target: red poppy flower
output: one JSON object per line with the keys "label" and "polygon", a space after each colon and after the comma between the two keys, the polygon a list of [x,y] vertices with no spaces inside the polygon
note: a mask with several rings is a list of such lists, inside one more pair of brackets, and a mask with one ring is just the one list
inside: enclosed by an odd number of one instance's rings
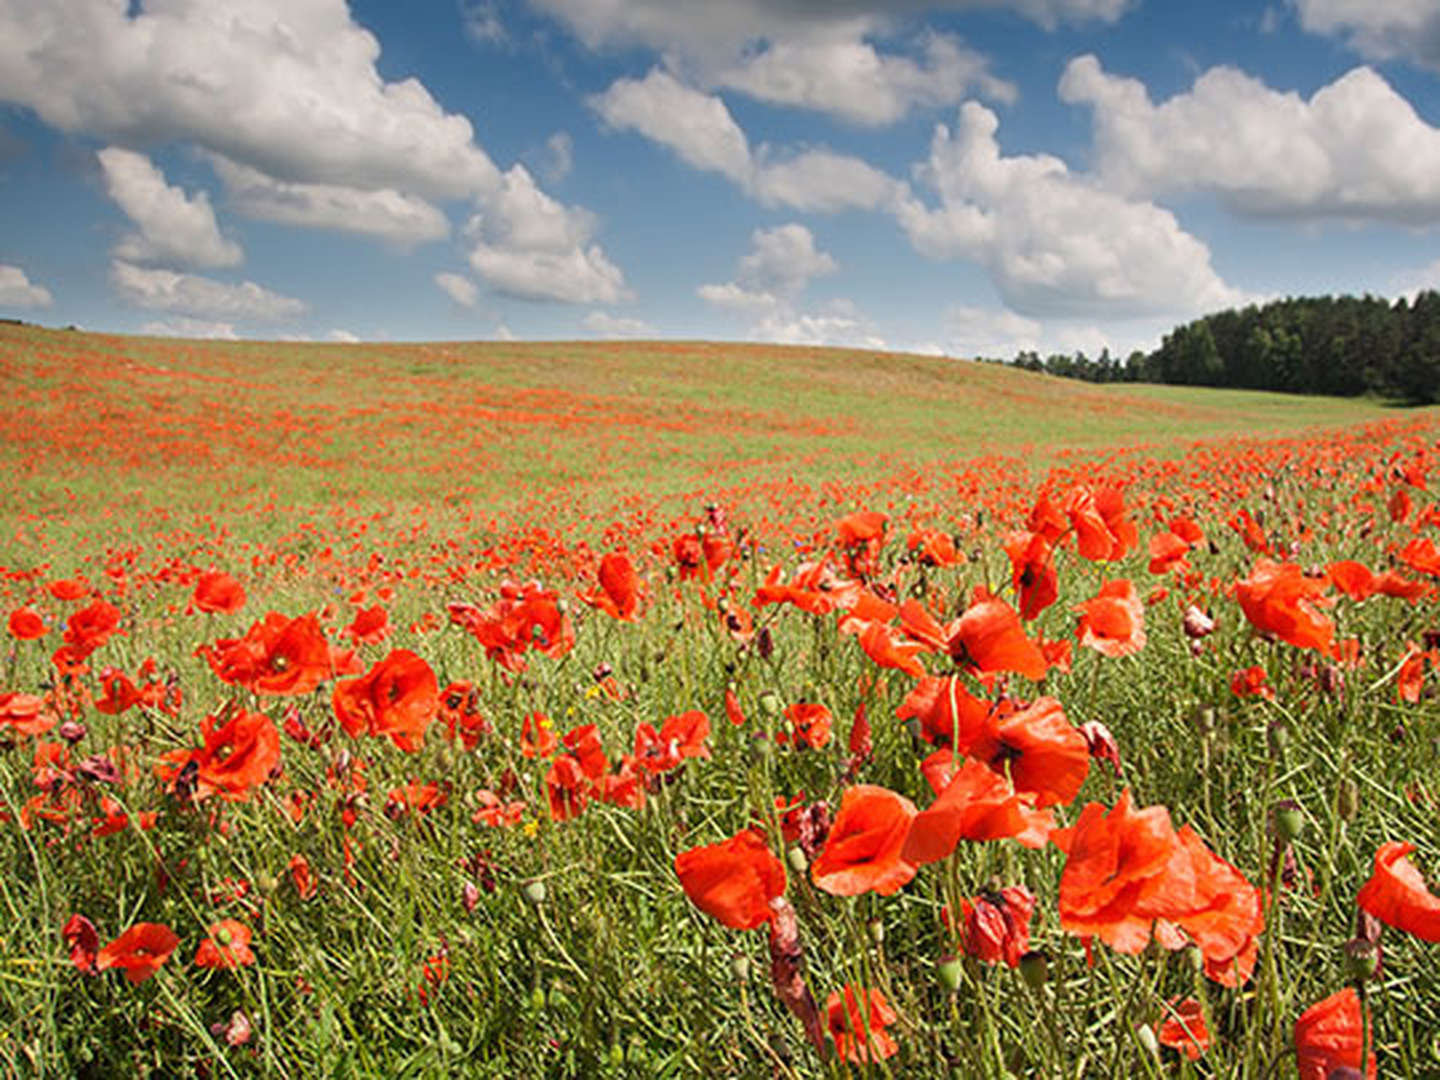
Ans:
{"label": "red poppy flower", "polygon": [[[1363,1070],[1366,1080],[1372,1080],[1378,1075],[1376,1059],[1369,1045],[1362,1045],[1363,1032],[1366,1027],[1362,1015],[1360,999],[1352,987],[1346,987],[1309,1007],[1295,1022],[1294,1041],[1300,1080],[1327,1080],[1339,1069]],[[1373,1024],[1368,1026],[1372,1036],[1367,1042],[1373,1046]]]}
{"label": "red poppy flower", "polygon": [[944,568],[965,563],[967,559],[963,552],[959,551],[952,536],[940,530],[931,528],[922,528],[912,532],[907,542],[908,551],[924,566]]}
{"label": "red poppy flower", "polygon": [[840,810],[831,827],[822,850],[811,866],[811,876],[816,887],[833,895],[852,896],[872,891],[884,896],[892,895],[915,876],[915,866],[901,856],[916,810],[911,801],[888,789],[871,785],[857,785],[844,791]]}
{"label": "red poppy flower", "polygon": [[1263,558],[1258,560],[1249,577],[1236,583],[1236,596],[1246,617],[1258,629],[1298,647],[1328,652],[1334,638],[1334,623],[1318,611],[1318,606],[1329,602],[1325,595],[1327,579],[1306,577],[1299,566],[1291,563],[1279,563]]}
{"label": "red poppy flower", "polygon": [[1075,534],[1078,553],[1084,558],[1097,561],[1119,560],[1138,543],[1138,532],[1134,524],[1126,518],[1122,491],[1115,487],[1106,487],[1095,493],[1085,487],[1076,487],[1069,492],[1061,506]]}
{"label": "red poppy flower", "polygon": [[404,649],[393,651],[361,678],[336,682],[332,695],[333,710],[347,733],[354,737],[364,732],[374,736],[388,736],[397,747],[408,752],[418,751],[423,744],[426,730],[439,711],[439,688],[435,673],[422,658]]}
{"label": "red poppy flower", "polygon": [[196,750],[168,752],[163,756],[165,763],[156,768],[159,780],[173,785],[192,764],[195,770],[193,783],[196,797],[203,798],[215,793],[230,801],[247,801],[252,789],[266,782],[280,764],[280,739],[278,730],[265,714],[250,712],[240,707],[230,706],[217,715],[207,716],[201,723],[202,746]]}
{"label": "red poppy flower", "polygon": [[860,646],[870,659],[880,667],[899,670],[918,678],[925,677],[926,671],[915,655],[926,648],[923,644],[902,639],[898,630],[887,623],[879,621],[861,621],[848,619],[841,622],[840,630],[848,632],[858,632]]}
{"label": "red poppy flower", "polygon": [[1177,568],[1188,567],[1187,556],[1191,546],[1183,538],[1172,532],[1167,531],[1153,535],[1148,543],[1148,551],[1150,558],[1147,568],[1151,574],[1163,574]]}
{"label": "red poppy flower", "polygon": [[885,514],[875,511],[860,511],[833,522],[839,544],[844,548],[883,539],[885,529],[888,519]]}
{"label": "red poppy flower", "polygon": [[349,625],[340,631],[341,636],[350,639],[358,645],[370,645],[379,643],[389,636],[391,629],[388,613],[381,605],[375,605],[369,608],[358,610]]}
{"label": "red poppy flower", "polygon": [[205,658],[218,678],[225,682],[246,687],[260,694],[280,696],[302,696],[311,692],[332,673],[333,661],[330,646],[314,614],[292,618],[272,612],[252,626],[243,638],[219,640],[212,645],[202,645],[196,652]]}
{"label": "red poppy flower", "polygon": [[969,746],[978,738],[990,712],[989,704],[973,696],[956,677],[929,677],[919,680],[895,714],[901,721],[913,718],[919,721],[921,739],[935,746]]}
{"label": "red poppy flower", "polygon": [[903,860],[916,866],[935,862],[951,854],[961,839],[977,842],[1013,837],[1024,846],[1036,848],[1044,847],[1054,820],[1050,812],[1033,808],[1033,797],[1017,795],[1007,779],[979,761],[968,760],[946,782],[943,776],[952,758],[949,751],[942,749],[929,757],[924,768],[928,779],[939,792],[935,802],[915,816],[901,853]]}
{"label": "red poppy flower", "polygon": [[974,740],[957,746],[958,752],[985,763],[996,771],[1007,773],[1016,793],[1033,795],[1037,809],[1070,803],[1078,794],[1089,772],[1090,750],[1084,734],[1068,720],[1059,701],[1050,697],[1041,697],[1025,708],[1016,710],[1003,704],[995,707]]}
{"label": "red poppy flower", "polygon": [[1131,581],[1121,579],[1105,583],[1095,597],[1078,606],[1075,610],[1081,613],[1077,636],[1081,646],[1091,648],[1112,659],[1132,655],[1144,647],[1146,641],[1143,606]]}
{"label": "red poppy flower", "polygon": [[44,699],[35,695],[17,692],[0,693],[0,729],[8,725],[20,734],[33,736],[43,734],[54,726],[57,721],[55,716],[46,708]]}
{"label": "red poppy flower", "polygon": [[234,614],[245,606],[246,594],[240,582],[230,575],[220,571],[208,571],[199,576],[191,601],[191,608],[206,613]]}
{"label": "red poppy flower", "polygon": [[48,583],[47,590],[51,596],[58,600],[65,601],[76,601],[84,598],[90,594],[91,590],[89,583],[82,579],[60,579]]}
{"label": "red poppy flower", "polygon": [[1036,897],[1024,885],[1006,887],[996,892],[961,900],[960,945],[966,954],[986,963],[1004,962],[1009,967],[1018,967],[1021,958],[1029,949],[1029,926],[1036,904]]}
{"label": "red poppy flower", "polygon": [[1202,1004],[1194,998],[1188,998],[1183,1001],[1172,999],[1168,1004],[1168,1012],[1157,1033],[1159,1044],[1181,1051],[1190,1061],[1197,1061],[1211,1046],[1211,1036],[1205,1024]]}
{"label": "red poppy flower", "polygon": [[1326,570],[1328,579],[1345,595],[1358,602],[1366,600],[1376,593],[1376,577],[1369,568],[1356,561],[1347,560],[1330,563]]}
{"label": "red poppy flower", "polygon": [[1229,684],[1232,693],[1239,697],[1257,696],[1267,700],[1275,700],[1274,690],[1267,684],[1267,674],[1264,668],[1259,666],[1253,666],[1233,672]]}
{"label": "red poppy flower", "polygon": [[1058,598],[1058,576],[1053,560],[1053,553],[1050,542],[1042,534],[1023,531],[1009,533],[1004,542],[1004,548],[1012,564],[1012,583],[1019,601],[1019,614],[1022,620],[1028,621],[1035,618]]}
{"label": "red poppy flower", "polygon": [[44,621],[36,612],[26,606],[11,612],[8,621],[8,628],[11,635],[18,640],[34,640],[44,636],[47,631]]}
{"label": "red poppy flower", "polygon": [[753,929],[771,921],[770,900],[783,895],[786,882],[784,868],[758,830],[747,829],[724,841],[680,852],[674,860],[675,871],[688,898],[701,910],[733,929]]}
{"label": "red poppy flower", "polygon": [[101,949],[97,958],[97,967],[102,970],[117,967],[123,969],[127,980],[133,984],[138,984],[150,978],[169,957],[179,944],[179,937],[166,925],[154,923],[141,923],[132,927]]}
{"label": "red poppy flower", "polygon": [[254,965],[256,958],[250,947],[253,932],[243,923],[234,919],[223,919],[209,926],[206,939],[198,947],[194,960],[195,966],[210,969],[226,969]]}
{"label": "red poppy flower", "polygon": [[69,959],[80,972],[89,975],[98,974],[97,961],[99,948],[98,934],[93,924],[85,916],[73,914],[62,929],[62,936],[70,950]]}
{"label": "red poppy flower", "polygon": [[[829,709],[822,703],[794,703],[786,709],[785,714],[792,724],[794,744],[798,747],[805,747],[816,750],[823,749],[831,739],[833,717]],[[780,743],[787,740],[786,733],[779,733],[776,738]]]}
{"label": "red poppy flower", "polygon": [[1407,856],[1416,849],[1413,844],[1393,841],[1382,844],[1376,852],[1372,876],[1361,889],[1357,897],[1358,906],[1385,923],[1430,942],[1440,942],[1440,900],[1429,891],[1422,876]]}
{"label": "red poppy flower", "polygon": [[623,621],[634,621],[637,615],[641,591],[641,582],[628,554],[624,552],[614,552],[605,555],[601,560],[597,575],[598,587],[587,593],[580,594],[579,599],[588,605],[600,609],[612,618]]}
{"label": "red poppy flower", "polygon": [[739,698],[733,687],[727,687],[724,694],[724,709],[727,717],[733,726],[744,726],[746,718],[741,707]]}
{"label": "red poppy flower", "polygon": [[522,722],[520,741],[521,752],[526,758],[548,757],[559,747],[559,741],[553,730],[553,723],[544,713],[534,712],[525,716]]}
{"label": "red poppy flower", "polygon": [[842,991],[832,992],[827,1000],[827,1028],[835,1043],[837,1053],[842,1060],[859,1064],[881,1061],[898,1053],[898,1045],[885,1028],[897,1022],[898,1017],[879,990],[847,984]]}
{"label": "red poppy flower", "polygon": [[1432,576],[1440,576],[1440,553],[1431,537],[1416,537],[1396,552],[1396,556],[1414,571]]}
{"label": "red poppy flower", "polygon": [[458,737],[467,750],[473,750],[484,736],[492,730],[490,722],[479,712],[479,691],[468,681],[456,681],[446,686],[440,693],[437,717],[445,725],[447,738],[453,742]]}
{"label": "red poppy flower", "polygon": [[317,887],[307,858],[302,854],[297,853],[289,860],[288,867],[299,898],[303,901],[311,899],[317,893]]}
{"label": "red poppy flower", "polygon": [[558,822],[570,820],[579,815],[588,803],[589,785],[577,758],[569,754],[560,754],[553,759],[545,777],[545,784],[551,819]]}
{"label": "red poppy flower", "polygon": [[1034,680],[1043,678],[1047,669],[1045,658],[1036,645],[1025,634],[1016,612],[1001,600],[985,596],[965,610],[956,624],[948,642],[949,655],[958,663],[982,673],[1013,672]]}
{"label": "red poppy flower", "polygon": [[97,599],[89,606],[71,615],[67,621],[64,641],[82,656],[86,656],[105,644],[116,631],[120,620],[120,610],[106,601]]}

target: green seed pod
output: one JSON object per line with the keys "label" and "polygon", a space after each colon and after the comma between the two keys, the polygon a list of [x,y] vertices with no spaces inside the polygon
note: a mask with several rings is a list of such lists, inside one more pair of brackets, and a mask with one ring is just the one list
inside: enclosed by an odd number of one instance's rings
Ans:
{"label": "green seed pod", "polygon": [[759,696],[758,701],[761,708],[768,716],[775,717],[780,715],[784,710],[784,705],[780,697],[772,690],[765,690]]}
{"label": "green seed pod", "polygon": [[1351,821],[1358,815],[1360,800],[1360,794],[1358,785],[1351,777],[1345,777],[1340,781],[1337,792],[1336,803],[1337,812],[1342,820]]}
{"label": "green seed pod", "polygon": [[1020,956],[1019,969],[1023,979],[1033,989],[1040,989],[1048,980],[1048,957],[1043,951],[1031,950]]}
{"label": "green seed pod", "polygon": [[537,879],[525,883],[522,890],[526,900],[537,906],[543,904],[547,895],[546,887],[543,881]]}
{"label": "green seed pod", "polygon": [[808,867],[808,861],[804,851],[798,846],[792,846],[787,853],[787,861],[791,869],[798,874],[803,874]]}
{"label": "green seed pod", "polygon": [[1379,968],[1380,957],[1378,947],[1375,943],[1356,937],[1346,942],[1344,946],[1344,967],[1348,980],[1357,984],[1367,981],[1375,976]]}
{"label": "green seed pod", "polygon": [[951,954],[941,958],[936,964],[936,974],[943,986],[952,993],[957,991],[961,983],[963,971],[961,960]]}
{"label": "green seed pod", "polygon": [[751,972],[751,960],[746,954],[737,953],[732,957],[731,968],[737,982],[743,983],[748,982]]}
{"label": "green seed pod", "polygon": [[867,931],[872,942],[877,946],[883,944],[885,936],[885,930],[883,920],[877,916],[869,919],[867,923]]}
{"label": "green seed pod", "polygon": [[1287,843],[1292,843],[1299,839],[1303,833],[1305,824],[1304,815],[1299,805],[1290,799],[1277,804],[1274,810],[1274,823],[1276,835],[1279,839]]}
{"label": "green seed pod", "polygon": [[1144,1049],[1153,1056],[1159,1058],[1160,1048],[1158,1040],[1152,1028],[1147,1024],[1141,1024],[1136,1029],[1137,1038]]}

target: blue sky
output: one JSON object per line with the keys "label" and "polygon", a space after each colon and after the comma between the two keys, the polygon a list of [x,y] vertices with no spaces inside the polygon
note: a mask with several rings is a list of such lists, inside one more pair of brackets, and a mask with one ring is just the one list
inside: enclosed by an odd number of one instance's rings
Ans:
{"label": "blue sky", "polygon": [[1202,5],[1156,0],[457,0],[0,0],[0,315],[111,331],[322,340],[677,337],[859,345],[962,355],[1149,348],[1175,323],[1233,304],[1322,291],[1401,295],[1440,284],[1440,5],[1433,0],[1222,0]]}

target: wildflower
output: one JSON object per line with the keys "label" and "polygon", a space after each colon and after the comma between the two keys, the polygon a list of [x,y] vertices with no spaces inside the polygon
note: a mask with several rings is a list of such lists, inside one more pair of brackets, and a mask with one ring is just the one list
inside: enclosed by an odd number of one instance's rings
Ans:
{"label": "wildflower", "polygon": [[1374,1034],[1362,1047],[1362,1031],[1367,1027],[1362,1017],[1362,1006],[1354,988],[1346,987],[1309,1007],[1296,1021],[1294,1028],[1294,1043],[1300,1080],[1328,1080],[1342,1069],[1362,1071],[1366,1080],[1371,1080],[1378,1075],[1376,1060],[1370,1045]]}
{"label": "wildflower", "polygon": [[845,790],[839,812],[831,826],[823,848],[810,869],[815,887],[834,895],[851,896],[872,891],[888,897],[914,878],[916,867],[901,856],[917,809],[910,800],[887,789],[871,785],[857,785]]}
{"label": "wildflower", "polygon": [[758,830],[747,829],[724,841],[679,852],[674,861],[675,871],[686,894],[694,905],[727,926],[736,929],[753,929],[771,921],[771,900],[783,896],[786,882],[784,868]]}
{"label": "wildflower", "polygon": [[1357,906],[1385,923],[1430,942],[1440,942],[1440,900],[1429,891],[1422,876],[1407,856],[1416,849],[1414,844],[1393,841],[1382,844],[1376,852],[1372,876],[1361,889],[1357,897]]}
{"label": "wildflower", "polygon": [[250,947],[252,933],[249,927],[235,919],[223,919],[209,926],[206,939],[198,947],[194,960],[195,966],[210,969],[231,968],[254,965],[256,958]]}
{"label": "wildflower", "polygon": [[859,1064],[866,1064],[886,1059],[898,1053],[898,1045],[886,1029],[899,1019],[879,990],[857,987],[852,983],[845,986],[842,991],[833,991],[827,1000],[826,1010],[828,1031],[842,1060]]}
{"label": "wildflower", "polygon": [[167,926],[155,923],[141,923],[133,926],[100,950],[97,957],[97,967],[102,970],[117,967],[123,969],[127,980],[133,984],[138,984],[150,978],[171,955],[179,943],[179,937]]}

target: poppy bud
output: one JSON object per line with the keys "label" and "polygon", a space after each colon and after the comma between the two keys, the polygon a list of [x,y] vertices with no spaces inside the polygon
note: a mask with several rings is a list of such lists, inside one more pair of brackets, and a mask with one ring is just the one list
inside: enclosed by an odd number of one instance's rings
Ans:
{"label": "poppy bud", "polygon": [[799,874],[803,874],[807,868],[808,861],[803,850],[797,845],[790,848],[787,853],[787,860],[792,870]]}
{"label": "poppy bud", "polygon": [[947,955],[938,960],[936,968],[937,976],[946,989],[953,993],[957,991],[960,985],[962,977],[962,962],[956,957],[952,955]]}
{"label": "poppy bud", "polygon": [[1271,755],[1278,758],[1282,756],[1290,741],[1290,729],[1287,723],[1280,719],[1271,723],[1267,730],[1267,741]]}
{"label": "poppy bud", "polygon": [[278,886],[278,879],[273,875],[265,872],[261,872],[255,875],[254,881],[256,888],[262,895],[269,896],[273,894]]}
{"label": "poppy bud", "polygon": [[1196,706],[1191,715],[1192,724],[1203,736],[1214,731],[1216,726],[1216,710],[1210,706]]}
{"label": "poppy bud", "polygon": [[867,930],[870,938],[873,943],[878,946],[883,944],[885,935],[883,920],[877,916],[869,919],[867,923]]}
{"label": "poppy bud", "polygon": [[624,1063],[625,1054],[623,1046],[618,1042],[611,1045],[608,1052],[609,1061],[612,1067],[617,1068],[621,1067]]}
{"label": "poppy bud", "polygon": [[778,694],[771,690],[765,690],[759,696],[758,701],[761,708],[766,714],[772,717],[779,716],[785,708]]}
{"label": "poppy bud", "polygon": [[58,735],[67,742],[73,745],[83,739],[88,732],[87,726],[72,719],[61,724],[57,731]]}
{"label": "poppy bud", "polygon": [[546,1002],[546,996],[543,987],[537,985],[532,990],[530,998],[531,1008],[537,1011],[544,1009]]}
{"label": "poppy bud", "polygon": [[537,907],[545,901],[547,891],[544,882],[537,879],[525,883],[523,887],[523,893],[526,899]]}
{"label": "poppy bud", "polygon": [[1048,957],[1043,951],[1031,950],[1020,956],[1019,969],[1025,983],[1033,989],[1040,989],[1048,980]]}
{"label": "poppy bud", "polygon": [[1152,1028],[1147,1024],[1139,1024],[1136,1029],[1136,1036],[1142,1047],[1153,1056],[1158,1058],[1160,1053],[1159,1042]]}
{"label": "poppy bud", "polygon": [[751,738],[749,746],[749,756],[752,764],[759,765],[763,764],[773,756],[773,746],[763,733],[756,732]]}
{"label": "poppy bud", "polygon": [[1304,830],[1304,816],[1298,804],[1291,800],[1285,800],[1276,805],[1273,812],[1274,827],[1277,838],[1286,843],[1292,843],[1299,839]]}
{"label": "poppy bud", "polygon": [[1337,812],[1341,819],[1347,821],[1353,820],[1357,816],[1359,807],[1359,791],[1357,783],[1351,778],[1347,777],[1341,780],[1338,787],[1336,805]]}
{"label": "poppy bud", "polygon": [[751,971],[751,961],[745,954],[737,953],[732,957],[731,966],[736,981],[743,983],[748,982]]}
{"label": "poppy bud", "polygon": [[1185,612],[1182,624],[1185,635],[1193,641],[1206,637],[1216,629],[1215,620],[1195,605],[1190,605]]}
{"label": "poppy bud", "polygon": [[755,649],[762,660],[769,660],[773,654],[774,646],[772,634],[768,626],[764,626],[758,631],[755,641]]}
{"label": "poppy bud", "polygon": [[1205,961],[1204,955],[1201,949],[1191,944],[1186,946],[1184,953],[1185,957],[1193,971],[1197,974],[1203,973]]}
{"label": "poppy bud", "polygon": [[1354,983],[1359,984],[1369,980],[1377,973],[1379,966],[1379,949],[1375,943],[1361,938],[1353,938],[1344,944],[1344,969],[1348,979]]}

